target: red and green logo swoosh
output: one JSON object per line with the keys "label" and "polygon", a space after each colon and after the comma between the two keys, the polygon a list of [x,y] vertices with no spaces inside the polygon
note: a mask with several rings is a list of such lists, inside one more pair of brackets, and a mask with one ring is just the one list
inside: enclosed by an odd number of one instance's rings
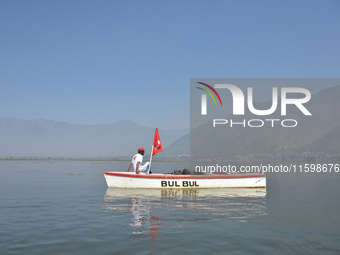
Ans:
{"label": "red and green logo swoosh", "polygon": [[[219,95],[214,88],[207,84],[200,82],[196,82],[198,83],[205,86],[211,90],[217,97],[218,98],[221,105],[222,107],[222,102],[220,97]],[[215,104],[216,105],[217,105],[216,101],[214,97],[210,91],[206,89],[199,87],[197,87],[197,88],[202,90],[206,92],[206,93],[210,95],[210,96],[213,100]]]}

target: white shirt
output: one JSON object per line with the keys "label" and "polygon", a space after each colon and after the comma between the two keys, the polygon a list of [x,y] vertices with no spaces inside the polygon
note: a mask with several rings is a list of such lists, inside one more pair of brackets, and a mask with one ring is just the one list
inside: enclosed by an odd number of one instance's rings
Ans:
{"label": "white shirt", "polygon": [[136,170],[137,162],[140,162],[139,167],[141,167],[141,164],[143,160],[143,155],[142,155],[138,153],[134,155],[132,159],[131,163],[133,163],[133,165],[135,173],[136,173]]}

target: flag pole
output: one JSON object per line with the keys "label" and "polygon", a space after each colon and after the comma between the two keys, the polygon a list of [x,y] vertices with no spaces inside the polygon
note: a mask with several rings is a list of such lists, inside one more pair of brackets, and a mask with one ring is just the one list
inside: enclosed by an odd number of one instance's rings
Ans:
{"label": "flag pole", "polygon": [[153,151],[154,145],[152,145],[151,153],[149,166],[148,171],[148,175],[151,169],[151,164]]}

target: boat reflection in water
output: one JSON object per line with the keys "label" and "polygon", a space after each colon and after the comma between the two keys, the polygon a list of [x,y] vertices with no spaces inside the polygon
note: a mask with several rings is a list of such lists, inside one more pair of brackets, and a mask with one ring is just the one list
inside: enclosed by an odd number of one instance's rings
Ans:
{"label": "boat reflection in water", "polygon": [[162,225],[162,219],[152,215],[152,209],[179,210],[192,210],[204,213],[204,215],[211,215],[212,218],[217,215],[221,218],[236,219],[240,221],[245,221],[258,216],[266,214],[266,202],[265,204],[266,189],[184,189],[180,190],[176,189],[164,189],[160,190],[150,189],[130,189],[108,188],[106,192],[104,200],[108,203],[104,204],[104,208],[118,211],[129,211],[132,216],[132,223],[129,224],[139,229],[133,233],[138,234],[143,233],[143,228],[146,227],[156,232],[160,229],[153,227]]}
{"label": "boat reflection in water", "polygon": [[[257,221],[258,216],[266,215],[266,204],[265,200],[266,194],[266,189],[206,189],[164,189],[160,190],[156,189],[134,189],[108,188],[104,198],[105,202],[103,209],[112,210],[119,213],[126,212],[130,213],[131,219],[130,226],[134,227],[132,234],[145,234],[150,235],[151,243],[154,245],[159,238],[158,236],[162,228],[166,218],[172,217],[171,210],[191,210],[202,214],[212,220],[231,219],[235,219],[242,222],[245,222],[252,219]],[[188,214],[184,213],[183,217],[193,217],[192,213]],[[151,253],[156,250],[155,248]]]}

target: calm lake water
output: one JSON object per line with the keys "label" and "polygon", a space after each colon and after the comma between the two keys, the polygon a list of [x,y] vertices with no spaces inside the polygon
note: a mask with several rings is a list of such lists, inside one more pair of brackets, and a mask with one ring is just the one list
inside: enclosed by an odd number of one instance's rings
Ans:
{"label": "calm lake water", "polygon": [[[267,190],[260,189],[180,190],[150,190],[108,189],[102,171],[126,170],[130,162],[90,161],[54,161],[0,161],[0,254],[340,254],[340,185],[339,178],[281,178],[277,176],[267,177]],[[167,172],[188,167],[188,163],[178,162],[153,162],[153,172]]]}

